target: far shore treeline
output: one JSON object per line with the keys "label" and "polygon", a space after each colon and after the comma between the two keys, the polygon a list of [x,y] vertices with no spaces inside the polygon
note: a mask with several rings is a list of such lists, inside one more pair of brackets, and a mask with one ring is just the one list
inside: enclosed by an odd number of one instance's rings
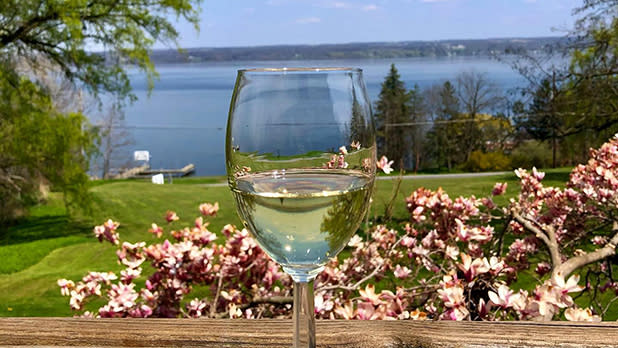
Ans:
{"label": "far shore treeline", "polygon": [[546,52],[556,46],[566,43],[566,39],[562,37],[537,37],[535,38],[503,38],[464,40],[408,41],[402,42],[386,42],[302,45],[282,45],[243,47],[215,47],[189,48],[182,51],[167,49],[154,50],[151,55],[152,59],[155,63],[191,63],[222,61],[259,61],[282,60],[311,60],[334,59],[382,59],[424,57],[483,56],[499,54],[536,53]]}

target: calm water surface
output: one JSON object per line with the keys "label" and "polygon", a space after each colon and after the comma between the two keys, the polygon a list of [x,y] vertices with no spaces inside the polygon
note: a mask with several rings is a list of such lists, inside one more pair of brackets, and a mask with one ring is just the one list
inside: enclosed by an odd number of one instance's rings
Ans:
{"label": "calm water surface", "polygon": [[133,136],[134,144],[128,149],[127,160],[134,150],[148,150],[151,155],[151,167],[156,168],[179,168],[189,163],[196,164],[196,175],[225,175],[224,156],[225,130],[230,98],[238,69],[268,67],[312,67],[335,66],[358,67],[362,69],[370,98],[375,103],[380,90],[380,86],[389,70],[391,62],[395,64],[406,87],[410,88],[417,84],[422,88],[448,80],[453,81],[459,72],[473,70],[484,72],[501,88],[505,90],[524,85],[524,80],[507,66],[489,58],[469,57],[451,58],[423,58],[376,60],[330,60],[306,61],[231,62],[173,65],[163,65],[156,67],[161,76],[149,97],[145,78],[137,73],[131,74],[133,88],[139,100],[126,110],[126,123]]}

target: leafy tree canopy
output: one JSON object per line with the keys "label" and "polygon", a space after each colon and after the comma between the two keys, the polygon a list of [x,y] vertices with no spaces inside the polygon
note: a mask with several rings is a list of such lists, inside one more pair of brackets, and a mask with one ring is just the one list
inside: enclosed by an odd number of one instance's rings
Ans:
{"label": "leafy tree canopy", "polygon": [[[129,81],[123,65],[129,62],[134,64],[147,73],[151,85],[156,74],[148,53],[156,41],[176,45],[178,33],[168,18],[172,15],[193,24],[197,29],[201,0],[2,0],[0,4],[0,55],[7,59],[25,59],[35,64],[42,58],[53,63],[70,79],[81,84],[96,95],[102,92],[109,92],[123,97],[127,96],[132,97]],[[93,52],[93,50],[101,50],[106,53]]]}
{"label": "leafy tree canopy", "polygon": [[197,28],[201,0],[1,0],[0,5],[0,139],[0,223],[22,215],[25,207],[38,201],[41,197],[42,187],[51,186],[51,189],[63,192],[68,212],[77,207],[87,207],[89,201],[87,172],[90,159],[96,148],[96,134],[79,108],[61,101],[80,99],[82,90],[98,99],[102,94],[111,95],[122,102],[135,100],[125,68],[130,63],[146,73],[151,87],[156,73],[149,55],[151,48],[157,41],[176,46],[178,34],[169,18],[187,21]]}

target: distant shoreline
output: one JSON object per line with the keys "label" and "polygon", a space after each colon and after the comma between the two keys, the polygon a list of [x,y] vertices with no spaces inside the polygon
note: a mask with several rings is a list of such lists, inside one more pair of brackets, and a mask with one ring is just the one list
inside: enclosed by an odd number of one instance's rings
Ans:
{"label": "distant shoreline", "polygon": [[188,63],[242,61],[272,61],[361,59],[381,59],[427,57],[443,57],[486,56],[501,54],[513,54],[525,52],[542,52],[565,41],[565,37],[536,37],[534,38],[503,38],[423,41],[383,42],[304,45],[280,45],[237,47],[209,47],[187,48],[180,51],[173,49],[157,49],[152,51],[151,57],[155,64],[175,63]]}

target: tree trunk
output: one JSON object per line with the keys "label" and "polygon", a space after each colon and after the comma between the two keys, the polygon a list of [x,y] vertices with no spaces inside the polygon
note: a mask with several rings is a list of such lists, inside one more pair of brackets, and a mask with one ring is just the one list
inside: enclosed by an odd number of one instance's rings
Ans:
{"label": "tree trunk", "polygon": [[557,166],[556,152],[557,144],[556,137],[553,137],[552,140],[552,168],[556,168]]}

